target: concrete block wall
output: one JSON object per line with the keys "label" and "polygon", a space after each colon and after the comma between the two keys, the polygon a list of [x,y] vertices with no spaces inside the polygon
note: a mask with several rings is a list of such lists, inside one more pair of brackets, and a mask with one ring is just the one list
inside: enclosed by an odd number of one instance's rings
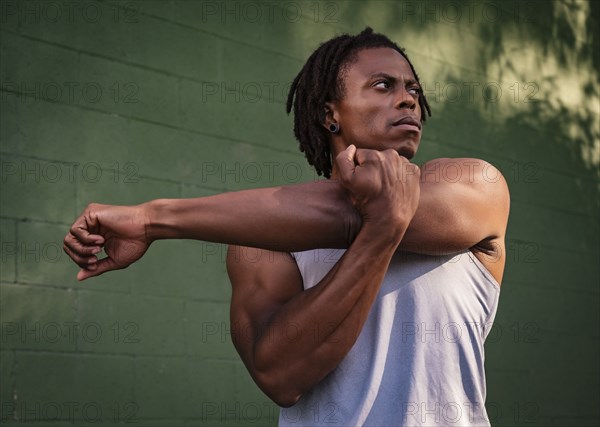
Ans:
{"label": "concrete block wall", "polygon": [[75,267],[62,252],[62,240],[70,224],[89,202],[134,204],[156,198],[196,197],[234,190],[315,180],[292,136],[292,119],[283,111],[287,87],[317,44],[341,32],[355,33],[369,25],[404,45],[420,76],[434,113],[426,125],[417,164],[436,157],[481,157],[499,167],[510,185],[512,205],[507,244],[507,264],[498,317],[487,345],[488,409],[493,425],[596,426],[599,418],[599,287],[599,58],[598,5],[584,1],[294,1],[282,3],[254,1],[0,1],[1,186],[0,215],[1,265],[1,417],[3,425],[114,425],[133,422],[150,426],[276,425],[278,409],[255,387],[230,342],[228,313],[230,293],[222,245],[191,241],[158,242],[137,265],[78,284]]}

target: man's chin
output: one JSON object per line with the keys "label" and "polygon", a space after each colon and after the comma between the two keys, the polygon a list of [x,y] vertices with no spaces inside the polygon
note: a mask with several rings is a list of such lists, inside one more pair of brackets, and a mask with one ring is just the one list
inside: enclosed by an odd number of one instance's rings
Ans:
{"label": "man's chin", "polygon": [[413,158],[416,155],[417,147],[411,145],[404,145],[400,147],[396,148],[396,150],[398,154],[408,159],[409,160]]}

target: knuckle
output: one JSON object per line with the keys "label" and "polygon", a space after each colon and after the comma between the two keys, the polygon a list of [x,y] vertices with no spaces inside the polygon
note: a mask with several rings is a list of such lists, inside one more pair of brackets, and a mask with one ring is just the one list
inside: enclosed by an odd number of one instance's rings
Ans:
{"label": "knuckle", "polygon": [[400,157],[399,153],[395,150],[391,148],[389,148],[385,150],[384,149],[383,154],[388,157],[396,158]]}
{"label": "knuckle", "polygon": [[85,212],[89,214],[92,211],[98,210],[100,208],[100,204],[92,202],[87,205]]}
{"label": "knuckle", "polygon": [[385,153],[380,151],[375,151],[371,156],[372,160],[381,163],[385,161],[386,155]]}
{"label": "knuckle", "polygon": [[364,157],[367,158],[373,158],[380,155],[381,154],[380,151],[376,150],[367,149],[363,149],[361,152]]}

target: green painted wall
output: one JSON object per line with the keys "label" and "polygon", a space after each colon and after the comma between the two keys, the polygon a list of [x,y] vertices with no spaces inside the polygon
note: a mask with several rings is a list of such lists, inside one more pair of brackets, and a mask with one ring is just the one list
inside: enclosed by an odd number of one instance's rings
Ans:
{"label": "green painted wall", "polygon": [[1,9],[1,313],[1,417],[3,425],[116,425],[130,421],[149,426],[275,425],[278,412],[252,383],[231,344],[228,326],[229,286],[223,263],[223,246],[191,241],[164,241],[153,246],[143,260],[128,269],[78,284],[75,269],[60,248],[69,225],[89,202],[133,204],[160,197],[196,197],[230,190],[314,180],[293,138],[291,121],[284,111],[285,90],[312,50],[335,33],[359,31],[368,24],[404,45],[422,79],[434,113],[427,125],[417,163],[436,157],[480,156],[501,168],[513,195],[507,246],[508,259],[497,321],[487,344],[488,408],[493,425],[584,426],[599,423],[599,163],[599,3],[583,1],[422,2],[378,1],[203,2],[195,1],[0,1]]}

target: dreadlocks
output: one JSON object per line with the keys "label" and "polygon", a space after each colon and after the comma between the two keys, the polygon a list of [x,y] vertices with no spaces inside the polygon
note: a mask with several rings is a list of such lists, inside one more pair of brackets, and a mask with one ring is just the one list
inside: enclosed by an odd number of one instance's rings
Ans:
{"label": "dreadlocks", "polygon": [[[288,95],[286,109],[288,115],[294,108],[294,134],[300,145],[300,149],[305,155],[310,165],[314,166],[318,174],[329,178],[332,170],[332,164],[327,132],[323,126],[326,117],[325,103],[339,100],[343,97],[345,88],[343,74],[347,66],[356,60],[357,54],[363,49],[386,47],[396,50],[405,58],[418,83],[419,78],[405,52],[387,37],[381,34],[375,33],[369,26],[356,36],[345,34],[334,38],[320,45],[318,49],[312,53],[306,63],[293,82]],[[426,121],[425,110],[431,117],[431,110],[422,90],[420,90],[419,103],[422,113],[422,122]]]}

